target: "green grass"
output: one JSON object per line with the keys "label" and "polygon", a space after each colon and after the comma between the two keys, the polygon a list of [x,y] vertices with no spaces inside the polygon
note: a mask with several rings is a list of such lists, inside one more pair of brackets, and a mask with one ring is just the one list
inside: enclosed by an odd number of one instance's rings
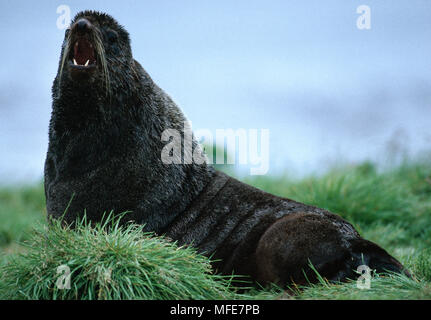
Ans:
{"label": "green grass", "polygon": [[4,187],[0,189],[0,263],[6,259],[9,253],[20,251],[25,249],[18,243],[28,239],[31,235],[34,226],[45,221],[45,198],[43,188],[40,184],[33,186],[25,186],[9,188]]}
{"label": "green grass", "polygon": [[27,186],[13,189],[0,188],[0,219],[2,222],[0,225],[0,247],[10,244],[14,241],[24,240],[29,236],[32,225],[43,220],[43,213],[45,209],[45,198],[42,186]]}
{"label": "green grass", "polygon": [[[14,256],[1,268],[0,292],[3,299],[223,299],[232,298],[234,294],[230,287],[229,278],[211,274],[211,267],[208,259],[198,254],[190,247],[178,248],[174,243],[147,233],[143,233],[142,226],[134,225],[119,228],[118,221],[110,220],[93,228],[84,220],[78,223],[74,231],[63,227],[56,221],[53,226],[43,228],[34,233],[28,242],[26,253]],[[70,287],[65,289],[58,286],[57,280],[66,274],[66,269],[57,268],[67,268],[71,278]],[[60,283],[64,286],[65,278]]]}
{"label": "green grass", "polygon": [[[229,279],[212,274],[208,259],[199,255],[191,248],[178,248],[175,243],[153,235],[142,233],[139,226],[115,227],[108,233],[100,226],[94,229],[82,222],[75,232],[56,225],[47,229],[45,223],[44,195],[42,186],[0,189],[0,298],[9,299],[187,299],[305,299],[431,299],[431,221],[431,161],[417,161],[403,164],[395,168],[382,171],[370,163],[333,169],[321,176],[312,176],[299,180],[293,180],[286,176],[274,177],[247,177],[245,181],[266,191],[327,209],[339,214],[351,222],[363,236],[381,245],[411,270],[416,280],[397,275],[376,275],[371,279],[371,289],[358,289],[355,282],[340,284],[329,284],[323,279],[317,284],[301,288],[290,288],[297,294],[291,295],[278,288],[254,289],[246,293],[238,294],[230,284]],[[56,289],[57,267],[64,264],[72,270],[72,287],[69,291]]]}

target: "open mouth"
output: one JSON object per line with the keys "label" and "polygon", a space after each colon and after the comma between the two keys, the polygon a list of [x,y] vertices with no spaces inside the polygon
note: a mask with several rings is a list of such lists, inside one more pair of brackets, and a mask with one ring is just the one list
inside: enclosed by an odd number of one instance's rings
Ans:
{"label": "open mouth", "polygon": [[79,69],[83,69],[83,70],[95,67],[96,63],[95,51],[92,44],[89,40],[84,37],[79,37],[76,41],[73,46],[73,50],[71,50],[70,62],[70,66]]}

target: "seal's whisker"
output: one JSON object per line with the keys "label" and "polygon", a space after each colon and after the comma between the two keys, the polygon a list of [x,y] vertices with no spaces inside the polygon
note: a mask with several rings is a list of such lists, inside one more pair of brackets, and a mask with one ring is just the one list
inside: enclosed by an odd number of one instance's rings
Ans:
{"label": "seal's whisker", "polygon": [[100,63],[101,63],[104,80],[105,84],[106,92],[107,95],[110,95],[111,88],[110,87],[110,82],[109,71],[107,63],[107,58],[105,52],[104,46],[102,40],[98,34],[95,34],[94,39],[96,51],[100,59]]}
{"label": "seal's whisker", "polygon": [[59,76],[59,80],[58,78],[59,84],[60,86],[61,82],[61,78],[62,80],[64,66],[69,55],[70,49],[70,37],[68,37],[66,41],[65,45],[63,49],[63,53],[60,65]]}

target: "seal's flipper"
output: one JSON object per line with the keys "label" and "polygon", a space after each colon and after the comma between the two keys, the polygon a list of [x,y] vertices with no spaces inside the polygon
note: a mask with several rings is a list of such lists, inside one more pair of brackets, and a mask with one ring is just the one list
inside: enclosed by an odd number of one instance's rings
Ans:
{"label": "seal's flipper", "polygon": [[361,238],[359,239],[355,239],[351,241],[351,260],[350,267],[355,270],[361,265],[364,265],[377,272],[378,273],[384,273],[393,272],[403,274],[411,278],[413,277],[406,268],[386,251],[382,248],[376,244],[370,241]]}
{"label": "seal's flipper", "polygon": [[305,285],[318,282],[319,277],[335,282],[357,279],[360,274],[358,274],[358,266],[365,265],[370,271],[374,269],[377,273],[388,272],[401,273],[411,277],[410,273],[394,258],[376,244],[361,238],[356,232],[346,232],[350,224],[340,228],[341,219],[336,223],[327,217],[310,213],[297,213],[288,215],[280,219],[268,228],[259,241],[255,256],[257,267],[257,273],[256,277],[261,284],[274,283],[282,286],[292,284]]}

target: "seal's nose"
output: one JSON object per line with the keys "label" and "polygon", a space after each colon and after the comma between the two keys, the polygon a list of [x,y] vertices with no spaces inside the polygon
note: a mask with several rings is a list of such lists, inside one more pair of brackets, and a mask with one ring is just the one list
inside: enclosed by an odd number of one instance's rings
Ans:
{"label": "seal's nose", "polygon": [[74,28],[78,33],[83,34],[89,31],[90,27],[91,27],[91,23],[86,19],[84,18],[80,18],[75,24]]}

